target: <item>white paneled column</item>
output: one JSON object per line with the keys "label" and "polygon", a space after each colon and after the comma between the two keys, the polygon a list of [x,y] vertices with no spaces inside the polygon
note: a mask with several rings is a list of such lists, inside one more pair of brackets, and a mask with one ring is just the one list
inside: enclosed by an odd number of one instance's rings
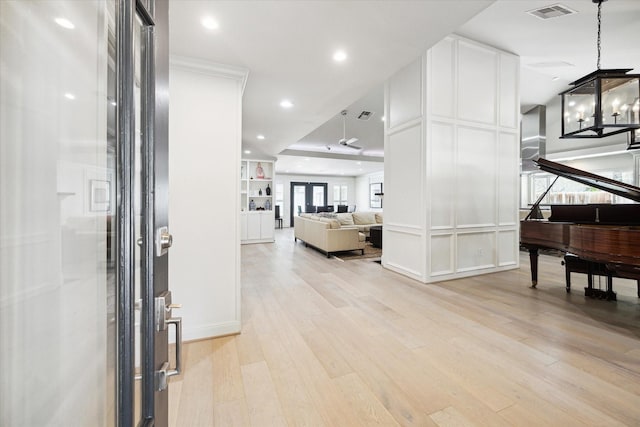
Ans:
{"label": "white paneled column", "polygon": [[169,269],[170,287],[174,292],[173,301],[184,304],[179,314],[183,317],[184,340],[200,339],[240,332],[241,325],[240,298],[240,188],[241,132],[242,96],[247,74],[246,70],[182,58],[172,58],[170,72],[170,139],[169,143],[170,221],[174,242],[169,254]]}
{"label": "white paneled column", "polygon": [[444,280],[518,267],[518,228],[519,58],[493,48],[456,36],[450,36],[431,48],[425,55],[390,78],[386,86],[385,159],[385,210],[383,266],[424,282]]}

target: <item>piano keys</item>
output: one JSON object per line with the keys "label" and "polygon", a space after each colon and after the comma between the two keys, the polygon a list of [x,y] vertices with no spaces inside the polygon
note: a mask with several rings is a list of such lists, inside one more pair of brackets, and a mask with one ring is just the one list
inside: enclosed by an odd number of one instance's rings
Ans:
{"label": "piano keys", "polygon": [[[539,219],[539,204],[546,192],[536,202],[527,218],[521,222],[521,245],[529,250],[531,269],[532,287],[536,288],[538,279],[538,249],[553,249],[574,255],[587,262],[593,263],[595,272],[598,265],[604,265],[611,273],[608,278],[610,284],[611,275],[640,280],[640,204],[598,204],[576,205],[551,205],[551,215],[547,220]],[[540,169],[623,197],[640,203],[640,188],[541,158],[536,163]],[[591,287],[584,289],[587,295],[603,296],[608,299],[615,299],[615,294],[610,287],[601,295]]]}

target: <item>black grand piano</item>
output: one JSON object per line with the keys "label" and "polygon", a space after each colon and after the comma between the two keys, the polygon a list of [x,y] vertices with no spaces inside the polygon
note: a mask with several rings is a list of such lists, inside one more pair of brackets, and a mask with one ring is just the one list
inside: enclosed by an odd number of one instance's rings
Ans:
{"label": "black grand piano", "polygon": [[[616,296],[612,289],[612,277],[620,277],[638,280],[640,293],[640,204],[597,204],[575,205],[551,205],[551,215],[547,220],[543,219],[538,205],[552,186],[550,186],[538,199],[525,219],[521,223],[521,246],[528,249],[530,256],[532,287],[536,287],[538,279],[538,249],[556,249],[577,259],[585,266],[589,280],[584,295],[616,300]],[[640,203],[640,188],[541,158],[535,161],[540,169],[623,197]],[[594,289],[592,283],[593,274],[607,276],[607,290]]]}

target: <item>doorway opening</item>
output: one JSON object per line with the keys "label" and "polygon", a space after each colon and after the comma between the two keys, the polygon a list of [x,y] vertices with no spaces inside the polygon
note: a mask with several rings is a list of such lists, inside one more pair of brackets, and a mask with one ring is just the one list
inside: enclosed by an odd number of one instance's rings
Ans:
{"label": "doorway opening", "polygon": [[290,193],[290,224],[293,225],[295,216],[301,213],[315,213],[318,206],[325,206],[327,202],[328,183],[295,182],[291,182]]}

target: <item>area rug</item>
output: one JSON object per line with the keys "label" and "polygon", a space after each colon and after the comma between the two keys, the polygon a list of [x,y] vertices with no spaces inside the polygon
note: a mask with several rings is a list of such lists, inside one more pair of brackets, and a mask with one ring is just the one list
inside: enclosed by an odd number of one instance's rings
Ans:
{"label": "area rug", "polygon": [[352,260],[371,258],[380,258],[382,254],[382,249],[373,246],[368,241],[364,249],[364,253],[362,256],[360,251],[350,251],[340,252],[334,253],[334,257],[339,259],[343,261]]}

